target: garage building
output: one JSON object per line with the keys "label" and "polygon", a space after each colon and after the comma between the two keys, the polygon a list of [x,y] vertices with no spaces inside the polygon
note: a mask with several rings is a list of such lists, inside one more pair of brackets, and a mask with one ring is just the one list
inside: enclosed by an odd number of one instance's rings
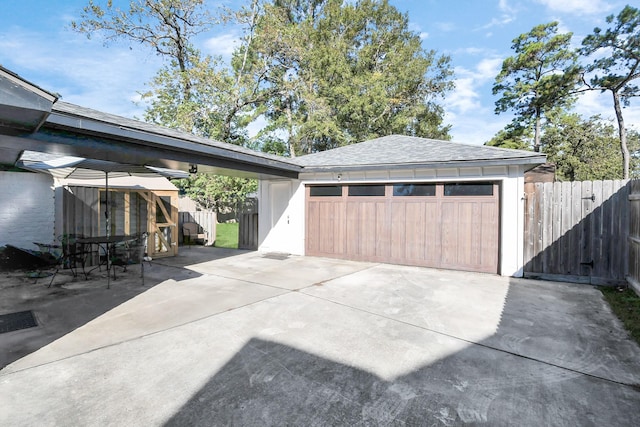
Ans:
{"label": "garage building", "polygon": [[297,158],[296,162],[303,167],[298,179],[262,180],[260,188],[260,250],[367,261],[522,276],[522,257],[524,172],[545,161],[545,156],[538,153],[465,144],[398,135],[392,135]]}

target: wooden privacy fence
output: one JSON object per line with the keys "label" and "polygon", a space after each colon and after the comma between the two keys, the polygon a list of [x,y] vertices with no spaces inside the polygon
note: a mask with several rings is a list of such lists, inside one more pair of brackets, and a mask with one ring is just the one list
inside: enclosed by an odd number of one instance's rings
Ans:
{"label": "wooden privacy fence", "polygon": [[[629,190],[631,186],[628,180],[609,181],[558,182],[552,183],[525,183],[524,259],[525,263],[524,271],[525,277],[572,281],[595,284],[616,284],[624,282],[626,274],[629,270],[629,246],[628,242],[629,222]],[[634,249],[638,252],[638,245],[634,244]]]}
{"label": "wooden privacy fence", "polygon": [[217,216],[214,211],[181,211],[179,214],[179,236],[180,242],[184,242],[184,239],[182,227],[184,223],[191,222],[197,223],[203,229],[207,236],[206,245],[213,245],[215,242],[216,234]]}
{"label": "wooden privacy fence", "polygon": [[239,234],[238,249],[247,249],[256,250],[258,247],[258,213],[243,213],[238,215],[239,229]]}
{"label": "wooden privacy fence", "polygon": [[629,274],[627,278],[628,282],[635,288],[636,293],[640,294],[640,180],[635,180],[630,182],[629,189],[629,234],[628,238],[629,250]]}

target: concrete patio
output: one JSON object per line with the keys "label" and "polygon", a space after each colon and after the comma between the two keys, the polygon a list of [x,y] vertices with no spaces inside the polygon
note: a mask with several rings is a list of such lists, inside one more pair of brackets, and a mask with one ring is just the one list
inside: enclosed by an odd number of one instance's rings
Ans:
{"label": "concrete patio", "polygon": [[88,281],[61,277],[52,288],[7,273],[1,282],[0,314],[33,309],[40,326],[0,335],[0,425],[22,426],[39,425],[95,426],[112,425],[480,425],[636,425],[640,404],[640,347],[630,340],[598,291],[590,286],[516,279],[489,275],[252,252],[195,247],[181,250],[180,256],[156,261],[145,272],[145,286],[141,285],[136,265],[106,289],[106,279],[98,274]]}

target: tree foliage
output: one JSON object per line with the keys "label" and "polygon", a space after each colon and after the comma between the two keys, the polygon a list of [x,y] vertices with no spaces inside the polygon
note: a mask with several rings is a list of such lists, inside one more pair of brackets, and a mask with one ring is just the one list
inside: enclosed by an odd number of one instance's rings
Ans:
{"label": "tree foliage", "polygon": [[493,138],[485,143],[484,145],[502,148],[525,150],[529,150],[533,144],[531,144],[532,138],[530,128],[519,126],[517,122],[512,122],[503,129],[498,132]]}
{"label": "tree foliage", "polygon": [[584,121],[578,114],[559,114],[551,119],[541,139],[543,152],[547,155],[547,160],[556,164],[556,177],[560,180],[578,181],[587,180],[623,179],[623,169],[618,157],[618,140],[614,126],[602,120],[601,116],[593,116]]}
{"label": "tree foliage", "polygon": [[251,195],[257,191],[257,181],[248,179],[203,173],[193,175],[186,179],[174,180],[174,184],[202,207],[206,209],[215,211],[219,213],[225,213],[231,211],[241,211],[248,196]]}
{"label": "tree foliage", "polygon": [[139,43],[151,48],[159,55],[164,58],[170,58],[182,72],[187,71],[194,51],[192,41],[195,36],[210,29],[214,23],[213,18],[204,7],[204,0],[130,0],[128,10],[123,10],[113,5],[113,0],[108,0],[104,6],[99,5],[93,0],[89,0],[89,4],[82,11],[80,21],[72,21],[71,28],[90,37],[95,33],[99,33],[104,36],[105,44],[111,41],[122,40]]}
{"label": "tree foliage", "polygon": [[266,83],[272,94],[263,106],[269,123],[262,135],[283,139],[291,156],[323,150],[391,133],[399,133],[447,139],[449,127],[442,125],[444,112],[436,100],[452,88],[450,58],[422,49],[420,37],[408,29],[408,18],[385,1],[362,0],[354,3],[337,0],[274,0],[265,4],[264,10],[257,23],[251,57],[265,65]]}
{"label": "tree foliage", "polygon": [[[248,91],[241,87],[243,70],[223,67],[218,59],[207,56],[203,57],[193,44],[195,36],[212,28],[216,21],[204,7],[204,0],[131,0],[127,11],[116,7],[111,0],[102,6],[91,0],[83,10],[82,21],[72,23],[72,28],[89,36],[96,33],[103,35],[106,43],[120,39],[130,42],[135,42],[152,49],[165,60],[165,65],[156,73],[143,97],[150,102],[145,114],[146,121],[208,137],[242,145],[247,141],[246,126],[251,116],[244,107],[252,104],[244,98]],[[177,185],[204,207],[210,209],[226,209],[239,203],[258,186],[255,180],[207,174],[200,174],[187,180],[178,180]]]}
{"label": "tree foliage", "polygon": [[513,40],[512,48],[516,54],[504,60],[501,70],[496,78],[493,90],[494,95],[501,94],[501,98],[496,101],[496,115],[513,109],[516,115],[514,122],[520,127],[533,125],[534,129],[533,150],[539,152],[542,120],[549,109],[571,105],[572,99],[571,95],[579,75],[579,68],[577,64],[577,54],[570,47],[572,33],[558,34],[558,22],[552,22],[534,27],[530,32],[522,34]]}
{"label": "tree foliage", "polygon": [[634,81],[640,77],[640,10],[627,5],[617,16],[611,15],[606,18],[606,22],[611,25],[604,32],[599,28],[595,28],[593,32],[583,40],[581,54],[586,55],[593,55],[594,59],[586,68],[586,73],[592,73],[591,78],[585,78],[585,82],[590,89],[608,91],[612,94],[618,125],[619,143],[622,157],[623,173],[624,179],[629,177],[631,156],[627,140],[627,133],[622,112],[622,107],[629,104],[631,98],[640,95],[640,89]]}

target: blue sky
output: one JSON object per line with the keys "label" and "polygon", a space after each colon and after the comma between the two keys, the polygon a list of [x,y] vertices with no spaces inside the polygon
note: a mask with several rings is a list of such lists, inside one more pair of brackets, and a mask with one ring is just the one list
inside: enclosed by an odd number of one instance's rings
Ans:
{"label": "blue sky", "polygon": [[[512,119],[508,114],[494,115],[495,97],[491,94],[491,87],[503,60],[514,53],[510,49],[512,39],[536,25],[558,20],[562,31],[573,31],[575,46],[597,26],[606,27],[605,16],[619,12],[629,1],[578,0],[390,0],[391,4],[409,15],[411,29],[422,36],[423,46],[451,56],[456,76],[456,88],[443,102],[446,112],[446,122],[452,125],[451,133],[455,141],[482,144]],[[64,101],[128,117],[141,117],[145,106],[139,102],[139,94],[161,65],[160,59],[151,51],[141,46],[122,43],[104,47],[100,37],[87,38],[70,30],[70,21],[78,19],[81,9],[89,0],[4,0],[0,17],[0,64],[45,89],[60,94]],[[201,38],[198,47],[203,53],[229,55],[240,32],[235,28],[220,26]],[[580,98],[575,111],[586,116],[599,113],[606,119],[615,120],[610,95],[592,92]],[[640,132],[640,100],[623,111],[628,126]],[[229,6],[237,6],[242,2],[234,0],[223,2]],[[207,0],[210,7],[215,8],[221,1]],[[128,5],[128,0],[113,0],[117,4]]]}

